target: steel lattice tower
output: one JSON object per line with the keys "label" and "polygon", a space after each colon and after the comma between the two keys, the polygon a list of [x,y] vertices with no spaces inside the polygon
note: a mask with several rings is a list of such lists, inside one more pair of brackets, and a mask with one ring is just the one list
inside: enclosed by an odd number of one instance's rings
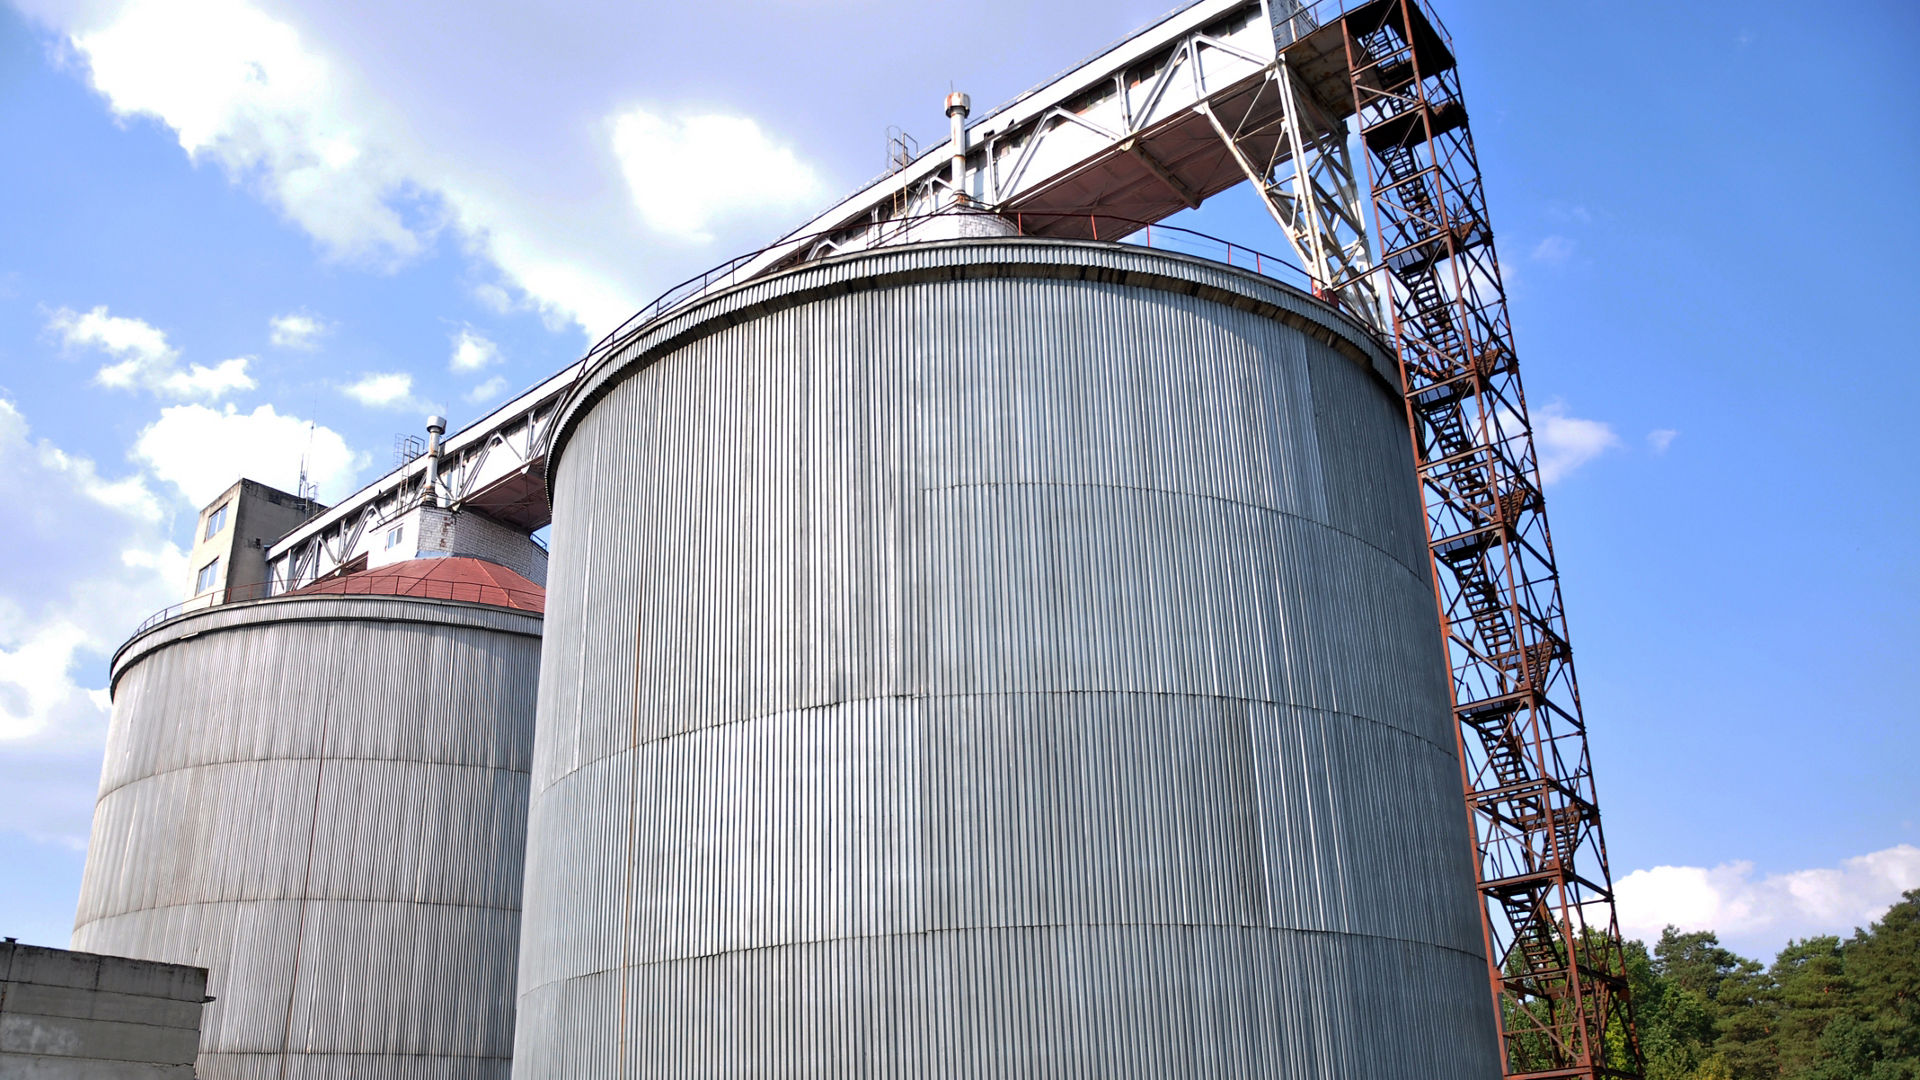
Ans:
{"label": "steel lattice tower", "polygon": [[1390,285],[1392,326],[1424,500],[1437,599],[1448,648],[1465,794],[1474,831],[1489,964],[1509,1077],[1632,1077],[1639,1069],[1607,856],[1532,434],[1474,146],[1451,49],[1415,0],[1375,0],[1342,16],[1355,111],[1367,158],[1378,254]]}

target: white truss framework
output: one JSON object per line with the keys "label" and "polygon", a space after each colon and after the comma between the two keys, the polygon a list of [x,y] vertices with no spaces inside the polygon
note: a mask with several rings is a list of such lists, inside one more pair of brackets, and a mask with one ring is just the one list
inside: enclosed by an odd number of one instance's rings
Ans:
{"label": "white truss framework", "polygon": [[424,456],[412,460],[269,545],[266,554],[271,592],[278,593],[305,585],[342,568],[364,553],[381,525],[421,505],[428,495],[429,473],[433,472],[432,498],[435,505],[473,511],[531,532],[547,524],[550,517],[542,468],[547,430],[582,364],[576,363],[446,439],[437,465]]}
{"label": "white truss framework", "polygon": [[[1293,0],[1198,0],[981,118],[966,129],[961,195],[1029,235],[1117,240],[1247,180],[1252,182],[1318,294],[1378,330],[1384,323],[1362,202],[1349,147],[1352,106],[1345,57],[1322,51],[1310,11],[1345,0],[1325,0],[1310,10]],[[447,439],[433,496],[438,504],[471,509],[530,531],[548,523],[543,461],[548,427],[567,389],[589,361],[584,360]],[[819,257],[932,237],[915,223],[955,202],[950,140],[880,177],[769,248],[677,302]],[[377,525],[418,505],[427,496],[427,461],[402,466],[271,545],[267,553],[273,590],[296,588],[352,562]]]}
{"label": "white truss framework", "polygon": [[[1203,0],[1184,9],[970,125],[965,138],[966,167],[960,193],[975,205],[1012,217],[1024,234],[1116,240],[1244,180],[1252,180],[1316,289],[1377,329],[1383,327],[1361,191],[1349,146],[1350,93],[1344,81],[1345,60],[1305,47],[1314,21],[1294,0]],[[794,231],[792,243],[774,247],[742,268],[737,281],[819,257],[924,238],[916,220],[954,202],[950,141],[930,150]]]}
{"label": "white truss framework", "polygon": [[1205,101],[1197,105],[1255,189],[1318,290],[1339,293],[1345,307],[1379,331],[1387,328],[1374,276],[1375,269],[1359,186],[1354,173],[1346,124],[1334,121],[1302,88],[1284,54],[1269,69],[1268,84],[1281,101],[1279,123],[1285,138],[1273,142],[1273,151],[1264,165],[1256,165],[1245,149],[1253,132],[1230,131]]}

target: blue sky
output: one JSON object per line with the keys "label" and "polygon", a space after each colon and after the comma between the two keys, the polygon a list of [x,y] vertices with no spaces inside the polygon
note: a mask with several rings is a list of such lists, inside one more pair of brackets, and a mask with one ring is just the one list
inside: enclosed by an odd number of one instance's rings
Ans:
{"label": "blue sky", "polygon": [[[427,410],[464,422],[580,355],[589,338],[669,284],[767,240],[879,171],[887,124],[902,124],[930,148],[945,134],[939,100],[952,84],[989,108],[1161,13],[1157,2],[974,3],[964,14],[855,0],[688,6],[18,0],[0,19],[0,506],[0,934],[66,944],[101,751],[106,657],[140,618],[188,588],[183,551],[197,506],[240,472],[289,488],[303,454],[330,498],[382,472],[396,432],[417,432]],[[1906,394],[1920,221],[1912,208],[1920,129],[1900,105],[1920,97],[1920,10],[1906,3],[1508,3],[1438,0],[1458,46],[1549,480],[1549,499],[1624,918],[1636,934],[1669,922],[1718,928],[1735,946],[1768,955],[1791,935],[1847,930],[1920,881],[1915,505]],[[1184,223],[1272,252],[1285,244],[1244,190],[1213,200]]]}

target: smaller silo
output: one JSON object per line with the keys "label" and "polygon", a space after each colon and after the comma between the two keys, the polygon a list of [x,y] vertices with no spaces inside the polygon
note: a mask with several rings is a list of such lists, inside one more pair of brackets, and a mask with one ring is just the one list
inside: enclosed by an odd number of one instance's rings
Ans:
{"label": "smaller silo", "polygon": [[529,765],[545,593],[512,571],[474,559],[440,558],[381,568],[282,597],[193,612],[141,631],[121,648],[112,665],[113,714],[73,940],[76,949],[206,967],[213,1001],[206,1010],[196,1075],[203,1079],[504,1077],[509,1074]]}

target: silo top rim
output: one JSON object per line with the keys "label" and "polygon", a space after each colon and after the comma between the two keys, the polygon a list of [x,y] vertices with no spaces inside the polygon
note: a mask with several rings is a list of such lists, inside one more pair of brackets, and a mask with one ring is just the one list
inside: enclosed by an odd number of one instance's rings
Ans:
{"label": "silo top rim", "polygon": [[[140,630],[118,648],[110,661],[109,695],[113,694],[123,673],[144,658],[165,646],[205,634],[283,623],[343,621],[364,621],[423,624],[441,627],[459,627],[535,637],[543,635],[543,614],[486,603],[415,596],[312,594],[303,592],[212,606],[171,618]],[[272,673],[258,673],[259,677],[272,677]]]}
{"label": "silo top rim", "polygon": [[1399,378],[1390,350],[1360,323],[1300,289],[1259,274],[1210,259],[1123,243],[1019,237],[992,237],[895,245],[821,259],[712,293],[637,328],[582,375],[562,401],[553,424],[545,464],[545,486],[550,504],[558,462],[583,412],[619,382],[663,354],[705,336],[810,301],[925,282],[1014,278],[1092,281],[1197,296],[1272,318],[1321,341],[1371,371],[1397,395]]}

